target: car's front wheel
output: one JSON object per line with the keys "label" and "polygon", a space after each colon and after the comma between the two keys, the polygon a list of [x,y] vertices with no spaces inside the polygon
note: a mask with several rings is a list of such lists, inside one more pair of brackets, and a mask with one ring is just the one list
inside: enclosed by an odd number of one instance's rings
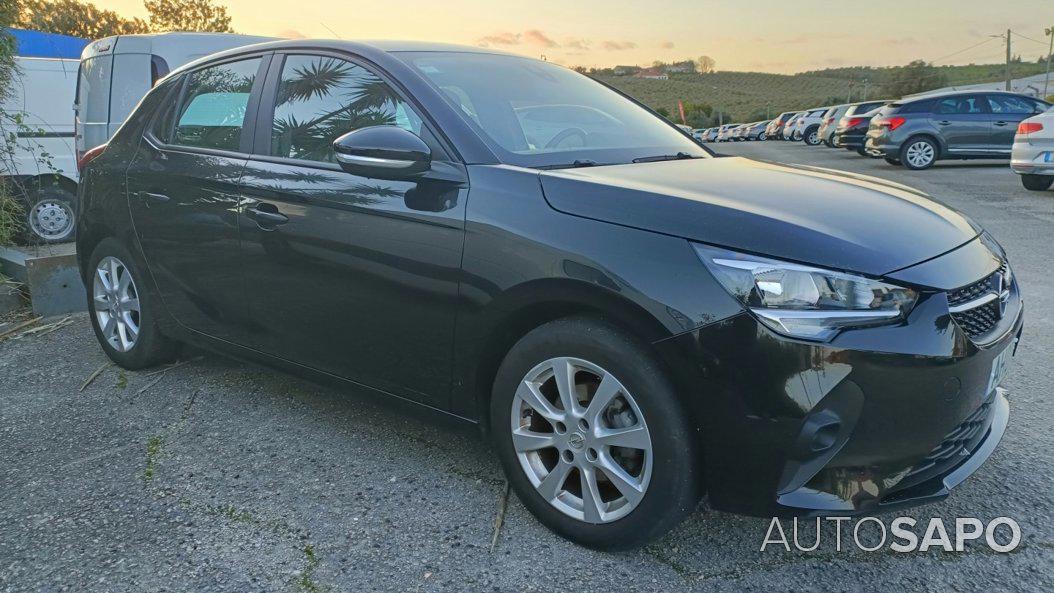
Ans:
{"label": "car's front wheel", "polygon": [[1054,185],[1054,176],[1025,174],[1021,176],[1022,185],[1027,189],[1034,191],[1044,191],[1050,188],[1053,183]]}
{"label": "car's front wheel", "polygon": [[106,238],[96,246],[90,259],[91,277],[88,281],[87,297],[92,327],[101,346],[108,357],[121,367],[134,370],[170,361],[175,357],[176,345],[159,331],[158,322],[159,309],[146,289],[144,275],[136,268],[132,256],[122,244],[113,238]]}
{"label": "car's front wheel", "polygon": [[701,468],[691,422],[666,374],[642,344],[617,328],[585,317],[553,321],[528,333],[510,350],[497,373],[491,403],[491,431],[507,477],[524,505],[546,526],[570,540],[596,549],[623,549],[639,546],[669,530],[696,507],[701,490]]}
{"label": "car's front wheel", "polygon": [[933,141],[927,138],[915,138],[906,143],[901,149],[899,158],[906,167],[915,170],[922,170],[931,167],[937,159],[938,153],[938,147]]}

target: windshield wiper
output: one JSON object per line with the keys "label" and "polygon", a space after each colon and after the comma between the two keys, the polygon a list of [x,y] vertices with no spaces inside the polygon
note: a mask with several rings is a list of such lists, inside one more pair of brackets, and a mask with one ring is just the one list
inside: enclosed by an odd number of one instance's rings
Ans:
{"label": "windshield wiper", "polygon": [[632,160],[633,163],[640,163],[673,160],[679,160],[701,158],[700,156],[694,156],[684,152],[680,152],[670,155],[662,155],[639,157]]}
{"label": "windshield wiper", "polygon": [[542,169],[553,169],[576,168],[597,166],[600,164],[595,161],[590,159],[577,159],[570,163],[566,163],[541,166],[537,168]]}

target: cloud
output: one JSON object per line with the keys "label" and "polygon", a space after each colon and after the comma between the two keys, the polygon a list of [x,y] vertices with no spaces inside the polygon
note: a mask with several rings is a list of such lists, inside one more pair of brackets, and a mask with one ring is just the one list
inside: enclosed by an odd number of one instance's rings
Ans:
{"label": "cloud", "polygon": [[563,43],[563,45],[565,48],[577,50],[588,50],[592,42],[586,39],[566,38]]}
{"label": "cloud", "polygon": [[604,41],[602,45],[603,49],[610,51],[616,51],[637,48],[637,43],[630,41]]}
{"label": "cloud", "polygon": [[674,42],[670,41],[664,41],[659,44],[660,48],[665,49],[673,49],[675,46]]}
{"label": "cloud", "polygon": [[304,34],[297,30],[293,29],[285,29],[278,32],[277,37],[288,39],[303,39],[307,37]]}
{"label": "cloud", "polygon": [[524,32],[521,37],[528,43],[548,48],[558,47],[560,45],[541,31],[536,29],[532,29]]}
{"label": "cloud", "polygon": [[484,46],[495,45],[518,45],[520,42],[520,36],[521,35],[505,32],[495,34],[482,37],[479,41],[479,44]]}

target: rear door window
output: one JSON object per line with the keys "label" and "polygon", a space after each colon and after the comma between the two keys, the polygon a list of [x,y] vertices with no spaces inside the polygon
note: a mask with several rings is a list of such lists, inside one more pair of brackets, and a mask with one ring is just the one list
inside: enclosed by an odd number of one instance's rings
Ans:
{"label": "rear door window", "polygon": [[249,99],[261,61],[259,57],[201,69],[190,74],[172,142],[182,146],[234,151],[239,151]]}
{"label": "rear door window", "polygon": [[1012,114],[1016,115],[1031,114],[1035,112],[1035,105],[1026,99],[1009,95],[988,95],[987,97],[989,106],[993,114]]}
{"label": "rear door window", "polygon": [[973,115],[985,113],[981,98],[982,97],[971,95],[946,97],[936,101],[935,112],[941,115],[950,115],[954,114],[965,115]]}

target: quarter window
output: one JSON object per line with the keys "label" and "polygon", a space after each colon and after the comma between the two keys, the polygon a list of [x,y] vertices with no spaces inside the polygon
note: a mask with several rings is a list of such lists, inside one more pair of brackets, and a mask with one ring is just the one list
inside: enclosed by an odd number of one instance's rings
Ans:
{"label": "quarter window", "polygon": [[211,67],[191,73],[173,139],[174,144],[185,146],[235,151],[239,150],[249,97],[260,65],[260,57]]}
{"label": "quarter window", "polygon": [[345,60],[324,56],[290,55],[285,58],[276,98],[271,135],[271,156],[323,162],[335,162],[332,141],[351,131],[365,127],[383,125],[398,126],[419,135],[422,131],[422,120],[403,102],[389,85],[371,71]]}

